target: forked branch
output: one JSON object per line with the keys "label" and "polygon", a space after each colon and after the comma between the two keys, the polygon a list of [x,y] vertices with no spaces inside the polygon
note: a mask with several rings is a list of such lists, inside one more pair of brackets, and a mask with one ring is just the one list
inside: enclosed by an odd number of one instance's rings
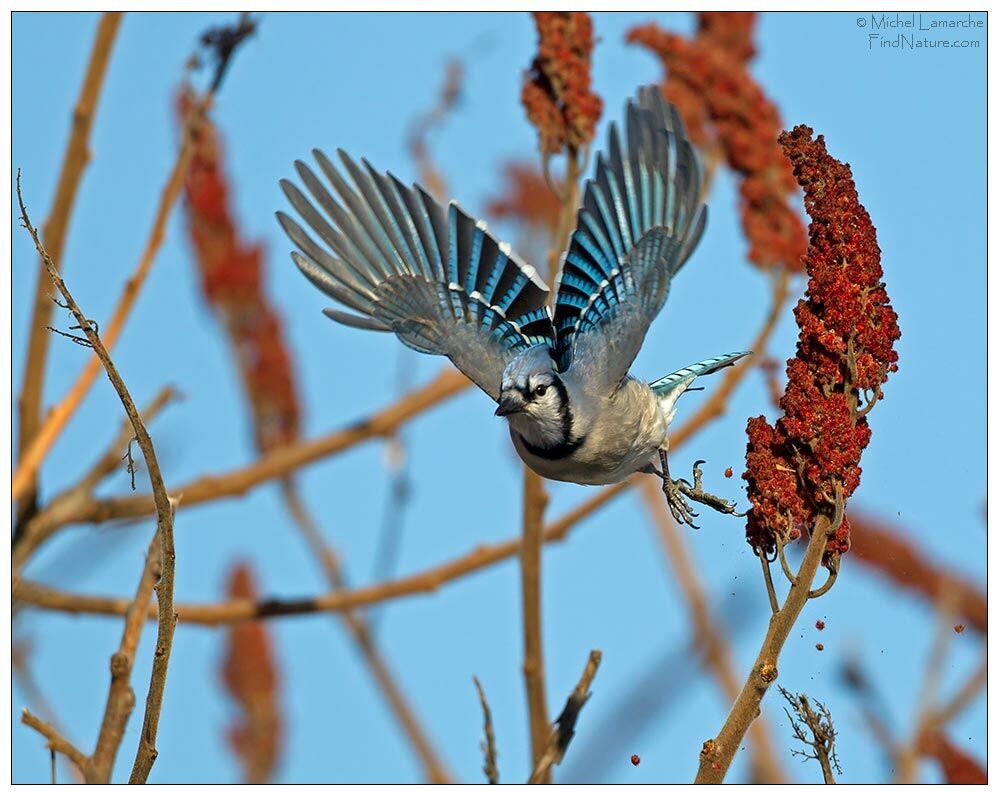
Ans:
{"label": "forked branch", "polygon": [[138,752],[131,780],[144,782],[155,757],[155,742],[176,618],[173,611],[175,557],[173,533],[173,509],[159,467],[152,441],[131,396],[96,329],[84,314],[69,291],[31,223],[24,205],[18,172],[17,183],[17,197],[23,224],[31,237],[55,287],[63,297],[78,326],[87,338],[119,397],[128,416],[145,461],[153,492],[157,518],[157,530],[161,559],[160,580],[156,588],[158,605],[159,628],[139,752]]}

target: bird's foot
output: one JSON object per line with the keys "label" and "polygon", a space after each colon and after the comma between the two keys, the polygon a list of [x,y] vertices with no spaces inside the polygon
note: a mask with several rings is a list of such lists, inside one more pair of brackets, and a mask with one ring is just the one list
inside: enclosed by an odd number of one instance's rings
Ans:
{"label": "bird's foot", "polygon": [[703,473],[699,465],[703,464],[705,460],[697,460],[693,466],[693,485],[684,479],[673,479],[668,476],[668,470],[664,468],[663,489],[673,518],[679,524],[686,524],[695,529],[699,528],[692,520],[699,515],[693,511],[687,500],[693,501],[709,507],[720,513],[741,517],[746,515],[736,511],[735,504],[704,490],[702,484]]}

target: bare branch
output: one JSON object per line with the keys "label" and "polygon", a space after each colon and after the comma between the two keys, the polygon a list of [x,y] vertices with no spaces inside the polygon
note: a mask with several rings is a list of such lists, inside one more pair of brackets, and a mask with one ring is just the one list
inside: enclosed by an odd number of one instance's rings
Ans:
{"label": "bare branch", "polygon": [[[790,721],[796,738],[806,745],[811,751],[792,750],[792,754],[807,760],[813,759],[819,762],[825,784],[836,784],[833,773],[842,774],[835,748],[837,734],[828,708],[822,703],[816,700],[818,712],[812,707],[806,694],[795,695],[778,685],[779,692],[791,706],[791,711],[785,706],[785,711]],[[803,728],[799,721],[806,725]]]}
{"label": "bare branch", "polygon": [[779,604],[774,585],[770,566],[771,562],[764,551],[754,548],[754,552],[760,560],[769,601],[772,613],[775,614],[779,611]]}
{"label": "bare branch", "polygon": [[[71,132],[64,155],[51,211],[42,228],[42,238],[57,268],[61,266],[63,250],[75,201],[85,168],[90,158],[89,139],[105,75],[122,17],[121,12],[108,12],[101,17],[81,89],[73,111]],[[22,458],[37,431],[42,415],[42,401],[49,337],[45,332],[52,314],[52,283],[44,263],[40,261],[33,303],[21,389],[18,400],[18,459]],[[34,495],[34,480],[32,476],[22,494],[25,498]],[[23,504],[18,516],[19,522],[28,515]],[[33,497],[26,502],[33,503]]]}
{"label": "bare branch", "polygon": [[135,697],[130,680],[137,649],[152,597],[154,588],[160,576],[160,556],[159,537],[156,533],[149,544],[143,569],[134,599],[126,612],[122,638],[118,649],[111,658],[111,682],[103,718],[94,752],[86,772],[87,780],[91,784],[109,783],[115,760],[130,716],[135,706]]}
{"label": "bare branch", "polygon": [[833,587],[838,575],[838,562],[829,561],[827,578],[821,587],[810,591],[808,595],[808,599],[815,599],[824,595]]}
{"label": "bare branch", "polygon": [[21,719],[23,723],[39,732],[47,741],[50,749],[64,755],[79,768],[81,772],[85,772],[89,759],[51,725],[34,716],[28,709],[24,707]]}
{"label": "bare branch", "polygon": [[[83,505],[93,501],[93,490],[109,475],[119,469],[122,449],[134,440],[134,431],[127,417],[120,430],[106,450],[77,483],[59,493],[25,526],[24,531],[12,547],[12,567],[17,573],[30,556],[53,532],[62,526],[62,518],[76,513]],[[179,393],[169,387],[164,387],[142,412],[143,422],[148,425],[167,404],[179,397]]]}
{"label": "bare branch", "polygon": [[[808,594],[824,555],[827,544],[838,528],[838,522],[823,514],[817,518],[798,572],[793,575],[793,581],[784,603],[778,612],[771,617],[767,632],[755,662],[718,735],[703,744],[695,784],[720,784],[724,777],[748,729],[758,716],[762,700],[770,686],[778,677],[778,658],[796,620],[808,599]],[[837,487],[834,511],[836,520],[841,519],[843,499],[841,487]]]}
{"label": "bare branch", "polygon": [[485,739],[481,745],[484,756],[484,763],[483,772],[486,776],[489,784],[499,784],[496,745],[491,714],[484,691],[478,678],[473,676],[473,681],[477,690],[483,712],[484,731]]}
{"label": "bare branch", "polygon": [[582,675],[576,687],[570,695],[549,736],[541,757],[536,763],[527,784],[539,784],[548,780],[552,766],[560,764],[575,733],[575,727],[580,711],[590,696],[589,689],[601,662],[602,654],[599,650],[592,650]]}
{"label": "bare branch", "polygon": [[545,688],[543,646],[541,626],[541,549],[543,542],[543,515],[548,499],[541,477],[525,466],[524,471],[523,539],[520,549],[524,646],[523,666],[528,706],[532,764],[537,765],[544,750],[549,726]]}
{"label": "bare branch", "polygon": [[47,268],[54,285],[63,297],[77,322],[91,344],[112,385],[117,393],[128,416],[146,463],[156,506],[158,539],[162,557],[160,582],[156,588],[159,612],[159,630],[140,748],[140,757],[148,760],[148,766],[144,765],[146,776],[155,756],[155,738],[176,618],[173,612],[173,600],[175,557],[173,535],[173,509],[159,467],[152,441],[137,409],[103,342],[73,298],[30,222],[21,194],[20,176],[18,172],[17,194],[22,220]]}

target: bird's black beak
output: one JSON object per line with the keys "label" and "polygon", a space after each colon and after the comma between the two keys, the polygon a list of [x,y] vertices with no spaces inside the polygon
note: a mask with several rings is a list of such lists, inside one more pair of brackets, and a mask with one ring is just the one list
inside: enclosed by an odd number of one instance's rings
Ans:
{"label": "bird's black beak", "polygon": [[519,396],[509,394],[502,397],[494,413],[497,416],[504,417],[524,410],[524,402]]}

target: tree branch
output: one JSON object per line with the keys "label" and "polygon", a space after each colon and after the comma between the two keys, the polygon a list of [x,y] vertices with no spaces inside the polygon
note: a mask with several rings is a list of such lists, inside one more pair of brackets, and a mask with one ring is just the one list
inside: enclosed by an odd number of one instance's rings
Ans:
{"label": "tree branch", "polygon": [[821,563],[828,541],[838,528],[843,516],[843,500],[841,489],[837,495],[835,517],[819,516],[812,531],[804,557],[781,609],[771,617],[767,633],[752,669],[718,735],[703,744],[695,784],[721,784],[734,757],[748,729],[758,716],[762,700],[770,686],[778,676],[777,659],[806,601],[816,573]]}
{"label": "tree branch", "polygon": [[592,650],[582,675],[577,685],[569,697],[561,713],[549,733],[548,739],[527,783],[538,784],[549,781],[551,768],[555,765],[560,764],[573,737],[578,716],[590,695],[589,689],[601,662],[602,654],[600,650]]}
{"label": "tree branch", "polygon": [[[126,417],[120,430],[106,450],[77,483],[59,493],[25,526],[24,531],[16,541],[12,549],[12,569],[16,575],[34,551],[53,533],[62,526],[63,518],[72,516],[94,500],[93,491],[103,480],[120,466],[123,450],[135,438],[131,423]],[[141,413],[144,423],[149,424],[169,402],[176,399],[178,395],[171,387],[164,387]]]}
{"label": "tree branch", "polygon": [[28,709],[24,707],[21,719],[23,723],[39,732],[47,741],[48,748],[64,755],[83,772],[87,770],[88,758],[51,725],[34,716]]}
{"label": "tree branch", "polygon": [[105,711],[94,752],[85,773],[89,784],[109,784],[115,760],[130,716],[135,706],[135,696],[130,682],[131,674],[142,630],[144,626],[155,586],[160,576],[160,558],[159,537],[156,533],[149,544],[143,569],[134,599],[126,612],[122,638],[118,649],[111,658],[111,681]]}
{"label": "tree branch", "polygon": [[[817,700],[818,712],[812,707],[806,694],[793,694],[779,685],[779,692],[791,706],[791,710],[785,709],[796,738],[813,751],[792,750],[792,754],[808,760],[813,759],[819,763],[823,776],[824,785],[836,785],[833,770],[842,775],[837,757],[835,746],[837,735],[830,712],[826,706]],[[799,719],[808,728],[808,732],[798,723]]]}
{"label": "tree branch", "polygon": [[548,500],[541,477],[524,466],[523,541],[520,548],[524,645],[523,670],[525,681],[529,719],[532,764],[537,765],[544,750],[549,726],[545,686],[541,610],[541,549],[543,542],[543,516]]}
{"label": "tree branch", "polygon": [[484,733],[485,739],[481,745],[484,757],[483,772],[486,776],[489,784],[499,784],[499,776],[495,737],[492,722],[491,712],[483,689],[477,677],[473,677],[473,681],[477,690],[483,713]]}
{"label": "tree branch", "polygon": [[81,330],[86,336],[119,397],[130,420],[145,461],[153,492],[157,518],[157,534],[162,557],[160,582],[156,588],[158,602],[159,628],[139,755],[149,758],[146,774],[155,756],[155,738],[176,618],[173,612],[173,601],[175,558],[173,534],[173,509],[159,467],[152,441],[131,396],[99,335],[73,298],[30,222],[21,194],[20,177],[18,173],[17,194],[22,220],[43,260],[55,287],[63,297]]}
{"label": "tree branch", "polygon": [[[73,111],[70,135],[64,155],[52,208],[42,230],[42,238],[57,268],[61,265],[63,250],[75,201],[85,168],[90,158],[89,139],[107,67],[122,17],[121,12],[108,12],[101,17],[81,89]],[[18,400],[18,459],[22,457],[36,433],[40,421],[49,337],[46,327],[50,326],[52,283],[42,260],[39,265],[21,388]],[[31,477],[21,495],[33,502],[35,479]],[[27,516],[22,505],[18,519]]]}

